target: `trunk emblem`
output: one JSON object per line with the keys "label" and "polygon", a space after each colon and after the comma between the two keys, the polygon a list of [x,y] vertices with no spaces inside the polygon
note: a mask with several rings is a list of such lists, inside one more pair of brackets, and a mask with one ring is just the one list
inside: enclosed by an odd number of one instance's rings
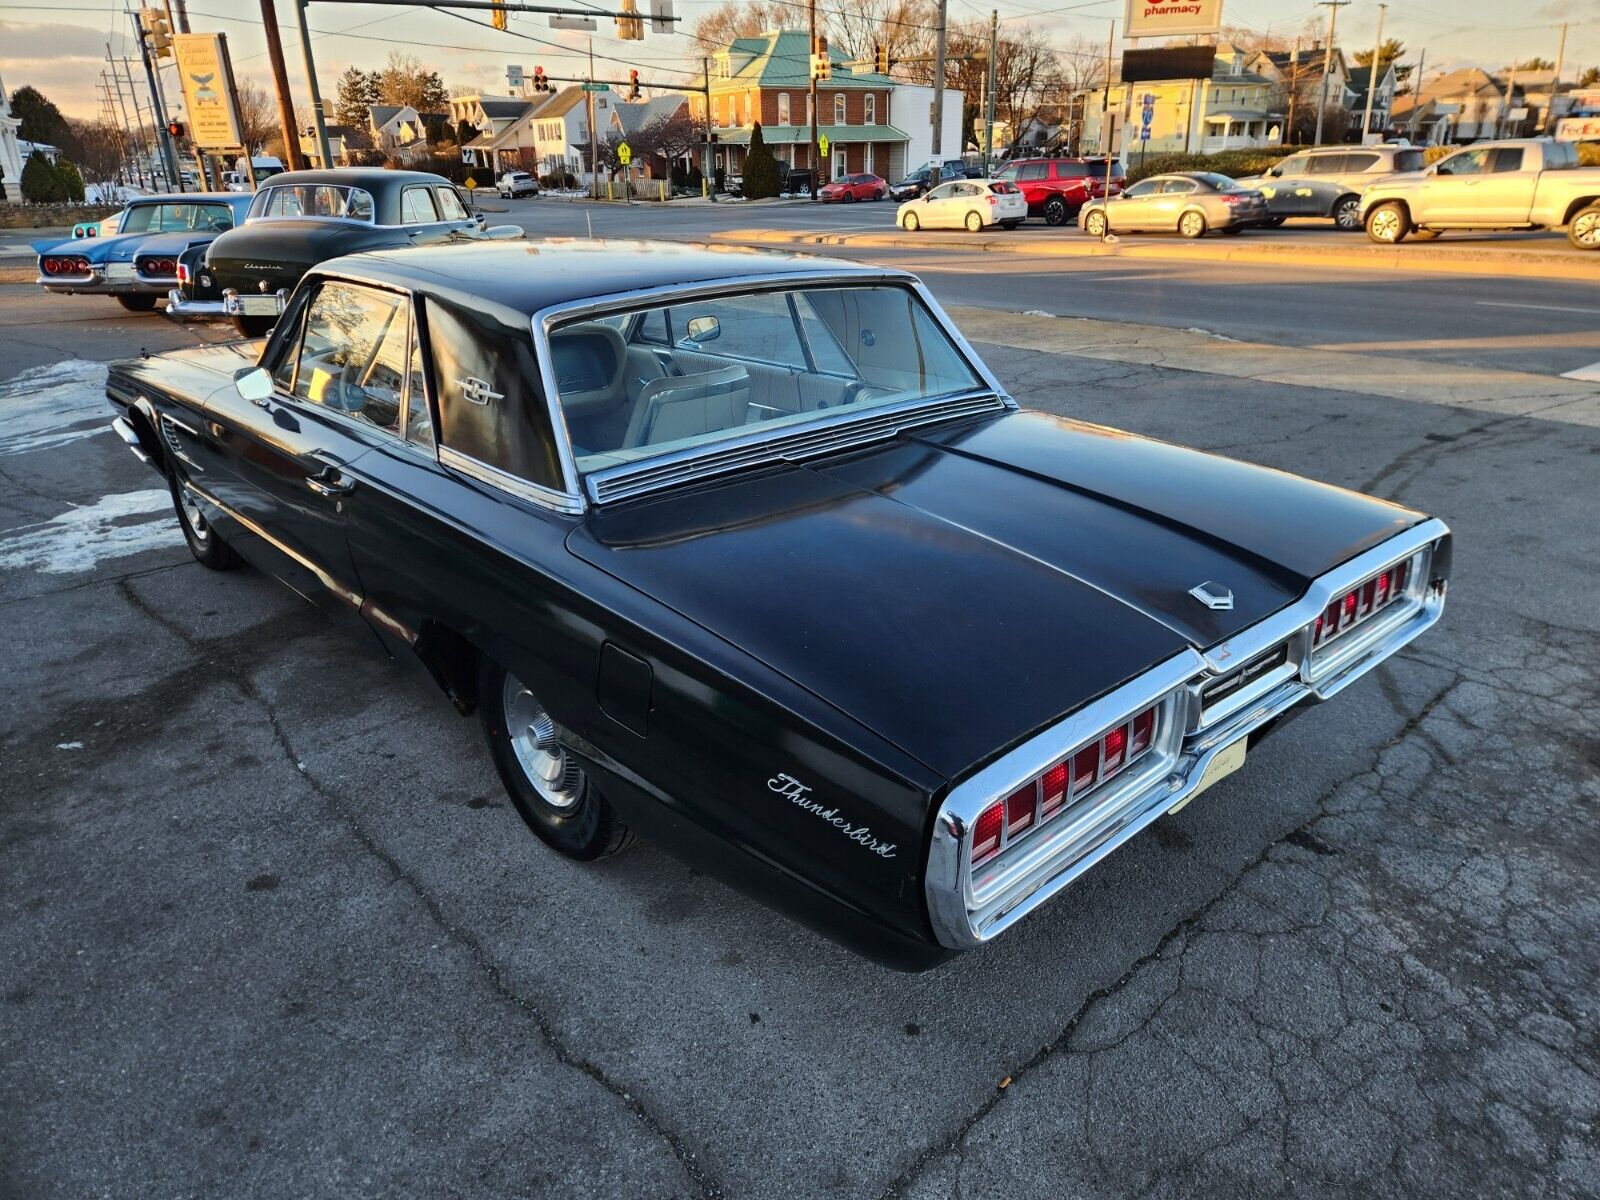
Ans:
{"label": "trunk emblem", "polygon": [[1209,609],[1217,611],[1231,611],[1235,605],[1232,590],[1215,581],[1207,581],[1189,590],[1189,594],[1198,600]]}
{"label": "trunk emblem", "polygon": [[493,391],[489,383],[481,379],[470,376],[466,378],[453,380],[460,389],[463,399],[475,405],[485,406],[492,400],[504,399],[504,394]]}

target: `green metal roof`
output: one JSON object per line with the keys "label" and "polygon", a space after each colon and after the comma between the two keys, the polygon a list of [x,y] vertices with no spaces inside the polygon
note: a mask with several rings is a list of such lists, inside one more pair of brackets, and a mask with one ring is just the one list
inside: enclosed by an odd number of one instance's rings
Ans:
{"label": "green metal roof", "polygon": [[[892,126],[881,124],[877,125],[818,125],[818,136],[826,136],[831,144],[853,144],[909,141],[908,135]],[[809,126],[762,126],[763,139],[767,145],[807,144],[810,136]],[[721,145],[748,145],[752,131],[743,127],[717,131]]]}
{"label": "green metal roof", "polygon": [[[728,78],[712,78],[712,91],[755,86],[778,88],[806,88],[810,81],[810,59],[809,36],[805,30],[777,30],[754,37],[736,39],[729,45],[730,74]],[[830,46],[829,55],[833,65],[830,79],[819,85],[828,88],[885,88],[894,86],[894,80],[862,67],[854,70],[846,64],[839,51]]]}

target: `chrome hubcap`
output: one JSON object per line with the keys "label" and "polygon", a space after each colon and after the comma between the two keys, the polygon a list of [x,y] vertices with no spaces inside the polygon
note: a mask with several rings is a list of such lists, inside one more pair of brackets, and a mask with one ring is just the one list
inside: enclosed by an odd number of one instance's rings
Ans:
{"label": "chrome hubcap", "polygon": [[1372,233],[1380,240],[1389,241],[1393,240],[1397,232],[1399,223],[1398,216],[1391,211],[1386,210],[1374,215],[1372,222]]}
{"label": "chrome hubcap", "polygon": [[1573,229],[1574,238],[1583,245],[1594,245],[1600,242],[1600,214],[1592,213],[1581,214],[1574,222]]}
{"label": "chrome hubcap", "polygon": [[1359,206],[1359,201],[1347,201],[1338,208],[1336,215],[1336,223],[1342,228],[1353,228],[1358,224]]}
{"label": "chrome hubcap", "polygon": [[1200,229],[1199,219],[1192,214],[1188,214],[1182,220],[1181,231],[1186,234],[1192,235]]}
{"label": "chrome hubcap", "polygon": [[195,541],[202,543],[206,542],[209,536],[209,530],[202,512],[196,502],[187,490],[180,486],[179,493],[181,515]]}
{"label": "chrome hubcap", "polygon": [[1104,233],[1106,223],[1104,218],[1098,214],[1088,218],[1088,231],[1091,235],[1100,236]]}
{"label": "chrome hubcap", "polygon": [[507,673],[503,686],[503,703],[508,733],[514,754],[529,783],[546,803],[559,810],[571,810],[583,798],[584,774],[559,742],[555,724],[536,697],[514,677]]}

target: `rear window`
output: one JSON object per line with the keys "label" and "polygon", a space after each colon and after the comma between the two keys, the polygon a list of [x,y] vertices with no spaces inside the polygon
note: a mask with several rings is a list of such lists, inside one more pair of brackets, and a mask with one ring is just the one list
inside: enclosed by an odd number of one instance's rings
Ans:
{"label": "rear window", "polygon": [[1196,173],[1195,178],[1218,191],[1227,192],[1235,192],[1249,190],[1228,176],[1212,172]]}
{"label": "rear window", "polygon": [[1014,184],[1008,181],[1002,180],[991,181],[989,187],[992,192],[1000,194],[1014,194],[1019,193],[1020,189]]}
{"label": "rear window", "polygon": [[1569,142],[1545,142],[1544,147],[1544,169],[1564,169],[1577,167],[1579,163],[1576,144]]}
{"label": "rear window", "polygon": [[1404,172],[1421,170],[1425,164],[1425,153],[1419,149],[1409,149],[1398,152],[1394,157],[1394,170]]}

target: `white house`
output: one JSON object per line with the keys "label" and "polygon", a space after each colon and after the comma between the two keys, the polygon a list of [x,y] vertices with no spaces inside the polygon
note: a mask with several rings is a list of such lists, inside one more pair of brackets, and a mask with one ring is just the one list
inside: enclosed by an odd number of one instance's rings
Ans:
{"label": "white house", "polygon": [[541,102],[520,97],[483,94],[468,94],[451,98],[448,119],[457,128],[463,120],[478,130],[478,135],[462,146],[463,161],[482,166],[493,166],[496,154],[496,142],[506,130],[523,119],[531,108],[537,107]]}
{"label": "white house", "polygon": [[20,127],[20,120],[12,115],[8,97],[2,80],[0,80],[0,174],[0,192],[6,199],[20,199],[20,181],[24,160],[21,153],[17,131]]}
{"label": "white house", "polygon": [[[896,83],[888,95],[888,123],[904,132],[907,138],[900,168],[877,172],[890,178],[888,182],[895,183],[907,173],[927,163],[933,158],[932,137],[932,106],[934,90],[931,86]],[[964,94],[958,89],[946,89],[943,106],[940,157],[947,160],[961,157],[965,146],[962,125]],[[1003,147],[997,128],[995,144],[996,152]]]}
{"label": "white house", "polygon": [[[1388,62],[1378,79],[1372,100],[1371,123],[1365,134],[1364,142],[1380,142],[1389,127],[1397,86],[1397,77],[1393,62]],[[1368,85],[1372,72],[1371,67],[1355,67],[1347,74],[1351,96],[1350,106],[1357,128],[1366,110]]]}

